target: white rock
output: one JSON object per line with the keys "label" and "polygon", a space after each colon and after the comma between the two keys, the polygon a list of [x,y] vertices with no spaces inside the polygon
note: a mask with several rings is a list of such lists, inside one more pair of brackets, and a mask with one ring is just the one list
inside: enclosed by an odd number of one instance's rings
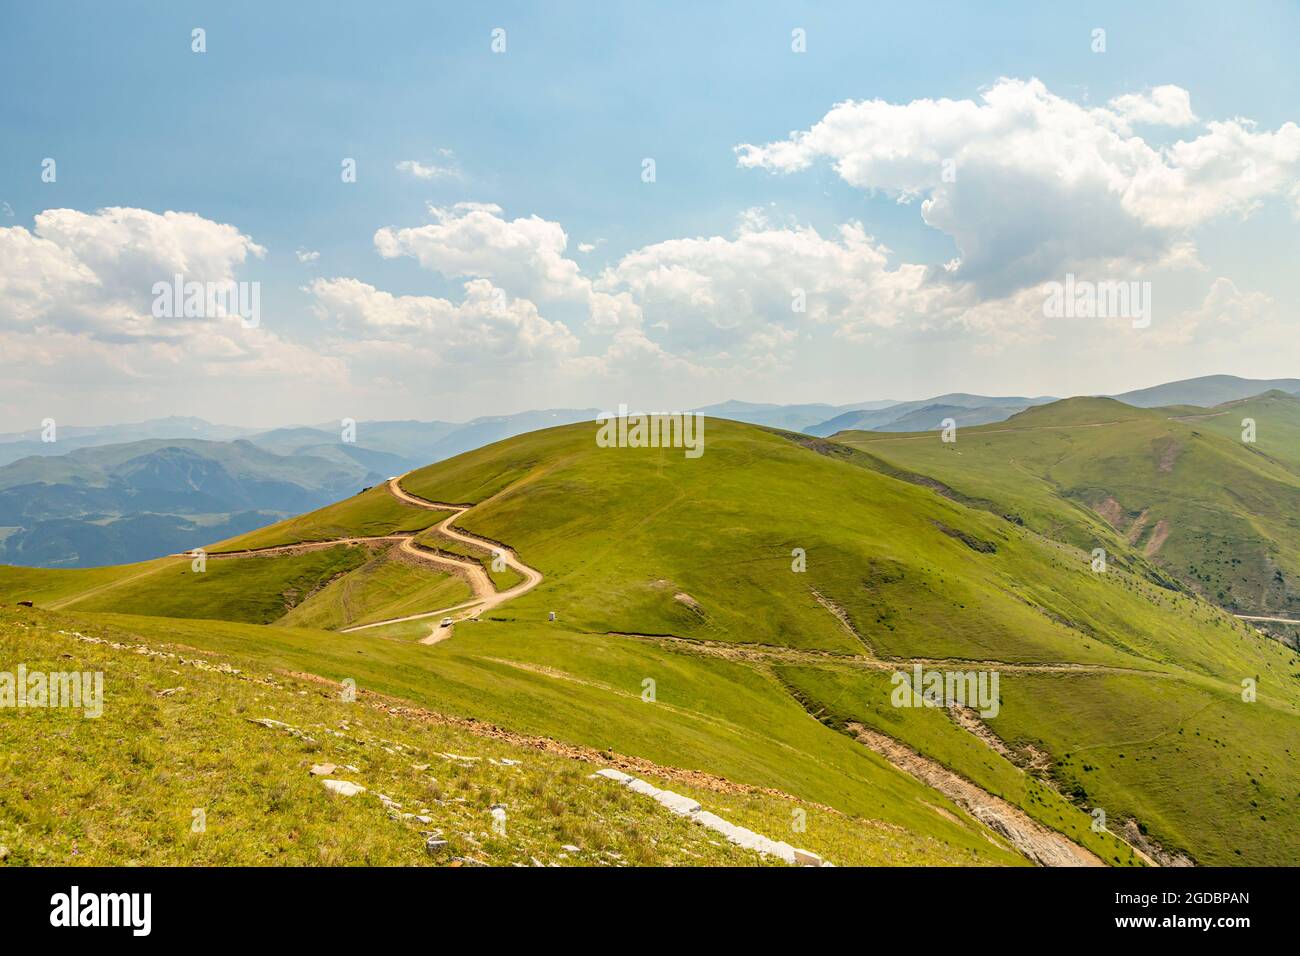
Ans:
{"label": "white rock", "polygon": [[648,796],[657,798],[663,791],[643,780],[634,778],[625,784],[632,791]]}
{"label": "white rock", "polygon": [[310,769],[310,774],[317,776],[327,776],[333,773],[337,768],[335,764],[328,763],[313,765]]}
{"label": "white rock", "polygon": [[693,814],[701,809],[698,801],[671,791],[664,790],[655,795],[655,799],[674,813],[685,816]]}
{"label": "white rock", "polygon": [[350,797],[360,793],[366,792],[366,788],[354,783],[347,781],[335,779],[323,779],[322,783],[328,791],[347,797]]}
{"label": "white rock", "polygon": [[620,783],[626,784],[635,779],[629,775],[613,768],[605,768],[597,771],[593,776],[598,776],[613,780]]}

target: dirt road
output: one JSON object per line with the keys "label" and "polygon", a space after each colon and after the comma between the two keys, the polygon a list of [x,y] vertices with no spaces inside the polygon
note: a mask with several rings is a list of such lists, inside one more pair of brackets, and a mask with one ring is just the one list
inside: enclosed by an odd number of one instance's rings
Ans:
{"label": "dirt road", "polygon": [[[420,547],[413,536],[402,536],[401,550],[414,558],[439,566],[464,579],[470,585],[474,600],[447,608],[346,628],[342,632],[349,632],[438,616],[452,617],[453,621],[479,617],[483,613],[536,587],[544,578],[540,572],[522,562],[513,549],[467,533],[453,527],[453,522],[473,506],[436,502],[411,494],[400,486],[404,475],[390,479],[387,486],[390,493],[400,501],[414,507],[435,511],[453,512],[431,529],[449,539],[491,551],[494,557],[521,575],[524,580],[504,591],[497,591],[481,563],[471,558],[458,558]],[[450,637],[453,625],[437,625],[420,643],[433,644]]]}

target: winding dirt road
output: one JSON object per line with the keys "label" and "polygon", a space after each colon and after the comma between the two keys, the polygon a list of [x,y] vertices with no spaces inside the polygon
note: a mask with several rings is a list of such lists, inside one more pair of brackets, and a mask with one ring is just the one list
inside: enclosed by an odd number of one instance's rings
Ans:
{"label": "winding dirt road", "polygon": [[[453,522],[473,506],[436,502],[411,494],[401,487],[402,475],[389,480],[387,486],[390,493],[401,502],[425,510],[453,512],[435,526],[420,533],[424,534],[432,530],[449,539],[490,551],[507,566],[522,576],[523,580],[507,590],[497,591],[481,563],[470,558],[458,558],[420,547],[413,536],[401,536],[401,550],[412,557],[444,568],[461,577],[469,584],[474,596],[472,601],[441,609],[342,629],[344,633],[443,615],[459,620],[478,617],[483,613],[536,587],[543,579],[542,573],[525,564],[511,548],[467,533],[453,527]],[[420,643],[433,644],[451,636],[452,625],[435,627]]]}

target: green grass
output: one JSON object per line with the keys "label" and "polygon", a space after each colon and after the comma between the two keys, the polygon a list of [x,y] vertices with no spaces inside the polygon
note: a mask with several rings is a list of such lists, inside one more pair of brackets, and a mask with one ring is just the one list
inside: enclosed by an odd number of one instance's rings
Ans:
{"label": "green grass", "polygon": [[[472,596],[469,586],[459,577],[438,572],[430,565],[403,557],[390,548],[353,571],[338,578],[279,619],[278,623],[288,626],[334,629],[446,608],[470,600]],[[429,624],[425,621],[422,632],[427,633]]]}
{"label": "green grass", "polygon": [[[1166,848],[1188,850],[1200,864],[1214,865],[1293,865],[1300,856],[1300,833],[1295,825],[1300,805],[1300,715],[1279,680],[1261,676],[1256,703],[1243,703],[1239,682],[1212,685],[1167,679],[1156,688],[1131,674],[1003,674],[1002,711],[987,723],[1004,739],[1014,743],[1030,742],[1056,757],[1055,771],[1063,790],[1105,810],[1111,822],[1133,816]],[[1300,677],[1300,661],[1295,662],[1291,683]]]}
{"label": "green grass", "polygon": [[390,493],[385,485],[379,485],[336,504],[211,545],[209,551],[226,551],[256,549],[350,537],[368,537],[420,531],[444,519],[450,513],[419,508],[402,503]]}
{"label": "green grass", "polygon": [[956,725],[943,709],[923,707],[903,708],[891,706],[891,672],[828,667],[781,667],[779,673],[825,721],[839,729],[854,721],[894,738],[934,760],[987,791],[1017,806],[1037,821],[1065,835],[1113,865],[1140,865],[1140,860],[1127,844],[1109,833],[1092,832],[1092,817],[1043,781],[1025,771],[972,734]]}
{"label": "green grass", "polygon": [[[443,713],[457,714],[576,745],[637,755],[664,765],[723,776],[738,783],[779,789],[800,799],[831,806],[845,814],[899,829],[893,862],[936,863],[1023,862],[1013,851],[988,841],[982,828],[956,807],[839,734],[811,720],[775,679],[743,665],[689,655],[666,654],[644,643],[570,633],[539,625],[529,630],[491,622],[458,626],[456,638],[431,647],[359,633],[348,634],[234,624],[107,615],[83,618],[86,624],[112,625],[147,641],[163,639],[253,662],[261,669],[316,673],[335,681],[353,680],[358,688],[400,698]],[[656,679],[658,701],[650,705],[640,698],[645,677]]]}
{"label": "green grass", "polygon": [[234,558],[209,558],[204,572],[196,573],[188,559],[170,560],[154,573],[71,602],[67,607],[83,611],[106,611],[186,618],[206,618],[266,624],[276,621],[336,577],[364,565],[371,555],[367,547],[342,545],[293,555],[253,556]]}
{"label": "green grass", "polygon": [[[91,625],[86,635],[131,646],[86,642],[31,615],[24,620],[0,614],[0,666],[11,671],[20,660],[33,670],[103,672],[105,699],[103,716],[93,720],[69,709],[7,711],[0,721],[0,844],[8,849],[7,865],[429,865],[464,855],[494,865],[529,864],[532,859],[565,865],[754,865],[766,862],[636,794],[590,775],[597,765],[474,734],[460,728],[394,715],[366,700],[344,703],[336,690],[272,673],[222,670],[224,659],[158,644],[141,653],[134,635]],[[874,829],[841,816],[814,812],[798,844],[826,854],[858,847],[857,831],[882,844]],[[308,771],[313,763],[339,764],[332,776],[365,785],[369,792],[349,798],[330,795]],[[757,793],[744,798],[745,816],[772,823],[789,817],[789,800]],[[706,808],[727,815],[737,797],[692,791]],[[451,843],[448,853],[435,859],[425,851],[423,831],[439,831]],[[403,806],[401,813],[428,813],[431,823],[391,817],[377,797],[381,792]],[[494,834],[489,807],[507,805],[506,835]],[[250,722],[263,717],[289,724],[311,740]],[[442,752],[477,757],[473,762],[448,761]],[[195,833],[195,810],[202,810],[204,828]],[[502,758],[518,761],[517,767],[491,763]],[[561,850],[566,843],[580,847],[577,854]]]}

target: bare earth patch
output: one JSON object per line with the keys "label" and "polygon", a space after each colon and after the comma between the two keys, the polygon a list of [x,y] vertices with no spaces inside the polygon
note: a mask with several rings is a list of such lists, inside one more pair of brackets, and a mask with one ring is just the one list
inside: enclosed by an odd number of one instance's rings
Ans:
{"label": "bare earth patch", "polygon": [[962,777],[890,737],[855,723],[849,723],[848,730],[863,744],[906,772],[954,801],[991,830],[1008,840],[1018,851],[1039,865],[1056,867],[1105,866],[1095,854],[1034,820],[1017,807],[991,794]]}

